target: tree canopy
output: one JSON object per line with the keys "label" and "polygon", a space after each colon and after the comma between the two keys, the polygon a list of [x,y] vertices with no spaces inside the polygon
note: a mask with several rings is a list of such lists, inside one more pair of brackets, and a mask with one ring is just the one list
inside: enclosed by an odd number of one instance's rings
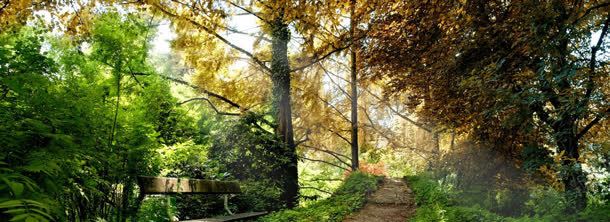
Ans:
{"label": "tree canopy", "polygon": [[[278,212],[260,221],[299,220],[307,216],[340,220],[366,202],[365,194],[376,188],[372,174],[394,177],[408,176],[416,192],[416,202],[430,195],[444,196],[442,200],[423,200],[418,218],[443,218],[426,214],[446,210],[451,218],[470,204],[502,217],[547,219],[551,221],[571,214],[585,219],[609,209],[610,153],[610,80],[609,51],[610,2],[602,0],[578,1],[544,0],[359,1],[349,0],[248,0],[24,1],[0,0],[0,221],[172,221],[221,215],[225,207],[234,212],[259,211]],[[137,182],[139,176],[179,177],[239,181],[244,192],[225,204],[218,195],[143,196]],[[561,202],[556,207],[546,203]]]}

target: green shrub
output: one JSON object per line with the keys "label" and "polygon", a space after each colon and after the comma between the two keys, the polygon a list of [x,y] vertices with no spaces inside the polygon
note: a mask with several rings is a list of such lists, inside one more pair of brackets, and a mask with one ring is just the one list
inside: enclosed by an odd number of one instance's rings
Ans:
{"label": "green shrub", "polygon": [[243,193],[236,196],[231,199],[230,203],[234,204],[236,208],[235,212],[258,211],[268,211],[271,209],[277,209],[277,202],[280,198],[281,190],[278,186],[273,186],[274,182],[268,181],[263,180],[261,181],[240,181]]}
{"label": "green shrub", "polygon": [[145,199],[142,203],[140,209],[138,213],[138,222],[169,222],[175,216],[177,212],[175,200],[174,198],[167,196],[152,196]]}
{"label": "green shrub", "polygon": [[502,217],[479,207],[474,207],[456,206],[455,193],[449,186],[444,186],[440,183],[433,180],[425,176],[418,175],[406,177],[410,187],[414,191],[416,203],[418,207],[415,216],[410,220],[416,222],[440,221],[455,222],[482,222],[505,221]]}
{"label": "green shrub", "polygon": [[548,217],[553,215],[558,216],[562,214],[565,211],[567,204],[563,194],[551,188],[536,187],[530,191],[530,198],[525,202],[525,206],[526,212],[530,215],[540,217],[546,216]]}
{"label": "green shrub", "polygon": [[610,221],[610,203],[606,203],[604,204],[600,204],[590,205],[584,210],[578,214],[578,220],[581,221],[596,221],[594,222],[601,221]]}
{"label": "green shrub", "polygon": [[479,222],[504,221],[502,217],[487,210],[477,207],[469,207],[455,206],[453,207],[447,207],[445,215],[448,221],[458,221]]}
{"label": "green shrub", "polygon": [[415,191],[415,196],[416,204],[419,206],[430,204],[439,204],[444,206],[450,204],[451,196],[452,195],[449,190],[444,190],[440,185],[440,184],[424,176],[419,176],[410,176],[406,177],[410,187]]}
{"label": "green shrub", "polygon": [[318,201],[312,203],[306,206],[293,209],[276,212],[258,220],[263,222],[306,221],[341,221],[349,214],[361,208],[364,204],[366,199],[366,195],[376,189],[379,181],[378,177],[358,172],[354,172],[346,180],[334,193],[331,197]]}
{"label": "green shrub", "polygon": [[414,222],[436,221],[443,221],[445,217],[446,210],[445,207],[438,204],[429,204],[427,205],[419,206],[416,211],[416,215],[410,220]]}

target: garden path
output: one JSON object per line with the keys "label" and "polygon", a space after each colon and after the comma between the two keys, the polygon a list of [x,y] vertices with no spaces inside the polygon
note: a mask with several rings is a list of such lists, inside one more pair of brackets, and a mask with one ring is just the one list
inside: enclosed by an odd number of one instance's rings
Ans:
{"label": "garden path", "polygon": [[405,222],[415,214],[416,206],[413,196],[413,192],[407,185],[404,180],[396,178],[385,178],[379,189],[369,196],[364,207],[346,218],[343,222]]}

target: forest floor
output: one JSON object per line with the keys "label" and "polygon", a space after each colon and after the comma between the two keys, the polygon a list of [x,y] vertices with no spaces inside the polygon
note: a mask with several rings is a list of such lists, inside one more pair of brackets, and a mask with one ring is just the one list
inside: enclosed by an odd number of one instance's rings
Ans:
{"label": "forest floor", "polygon": [[385,178],[380,188],[368,197],[364,207],[346,218],[343,222],[392,222],[396,221],[405,222],[415,214],[416,206],[412,190],[407,185],[404,180],[395,178]]}

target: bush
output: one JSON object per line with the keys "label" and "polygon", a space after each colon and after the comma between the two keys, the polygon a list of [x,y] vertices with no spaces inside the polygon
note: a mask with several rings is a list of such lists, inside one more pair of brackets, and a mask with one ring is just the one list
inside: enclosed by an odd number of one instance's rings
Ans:
{"label": "bush", "polygon": [[277,208],[277,202],[280,198],[281,190],[278,186],[271,186],[272,182],[268,181],[240,181],[243,193],[238,195],[229,202],[235,204],[237,209],[233,212],[260,211],[266,211]]}
{"label": "bush", "polygon": [[530,199],[525,202],[525,207],[526,211],[529,215],[538,217],[554,215],[561,215],[565,210],[567,206],[566,201],[563,195],[559,192],[551,188],[536,187],[530,191]]}
{"label": "bush", "polygon": [[410,186],[414,192],[416,201],[418,208],[414,217],[410,221],[419,222],[435,221],[460,222],[527,222],[553,222],[592,221],[596,222],[600,221],[610,221],[610,203],[590,203],[588,207],[578,214],[567,215],[564,213],[566,208],[569,204],[561,193],[549,188],[537,187],[530,191],[530,196],[525,205],[526,215],[517,218],[503,217],[479,206],[471,206],[469,201],[454,201],[458,199],[455,192],[426,176],[418,176],[406,177]]}
{"label": "bush", "polygon": [[306,221],[341,221],[349,214],[362,207],[366,200],[366,195],[376,189],[380,179],[372,175],[356,172],[351,174],[346,180],[334,193],[331,197],[315,202],[303,207],[298,207],[294,209],[276,212],[258,220],[263,222]]}
{"label": "bush", "polygon": [[439,205],[446,206],[450,204],[451,196],[452,195],[447,189],[443,189],[440,184],[424,176],[407,176],[406,178],[410,186],[415,192],[416,205],[421,206],[432,204],[436,204]]}
{"label": "bush", "polygon": [[456,221],[485,222],[500,221],[504,221],[503,217],[481,208],[477,207],[469,207],[456,206],[452,207],[447,207],[446,214],[447,221]]}
{"label": "bush", "polygon": [[138,222],[169,222],[175,216],[177,212],[175,200],[174,198],[168,196],[164,196],[158,197],[153,196],[145,199],[142,203],[140,209],[138,213]]}
{"label": "bush", "polygon": [[415,194],[415,200],[418,207],[415,216],[410,220],[416,222],[440,221],[457,222],[480,222],[505,221],[502,217],[479,207],[472,207],[456,206],[455,194],[450,186],[445,186],[425,176],[408,176],[406,178]]}
{"label": "bush", "polygon": [[578,214],[578,220],[581,221],[610,221],[610,201],[609,203],[601,204],[597,204],[588,206],[587,208]]}

